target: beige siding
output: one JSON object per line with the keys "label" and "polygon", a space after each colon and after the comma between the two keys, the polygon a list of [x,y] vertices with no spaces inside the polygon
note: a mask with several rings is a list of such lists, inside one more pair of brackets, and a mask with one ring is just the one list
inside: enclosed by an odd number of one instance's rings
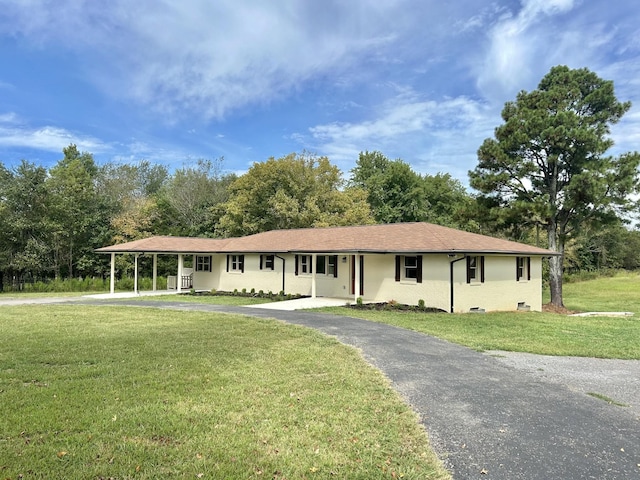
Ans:
{"label": "beige siding", "polygon": [[[485,256],[485,282],[473,284],[466,283],[466,260],[454,263],[454,312],[467,312],[473,308],[481,308],[487,311],[512,311],[517,309],[518,303],[523,302],[536,312],[541,310],[541,293],[542,271],[540,257],[531,257],[531,280],[516,281],[516,256]],[[441,254],[423,255],[423,278],[420,284],[414,279],[403,279],[395,282],[395,254],[371,254],[364,256],[364,300],[376,302],[394,301],[415,306],[422,298],[426,306],[450,311],[451,299],[450,262],[456,258]],[[194,272],[194,288],[201,290],[213,289],[227,291],[250,289],[278,292],[282,289],[282,260],[276,257],[274,270],[260,269],[260,254],[245,254],[244,273],[226,271],[226,255],[213,255],[212,272]],[[342,254],[338,256],[338,277],[316,274],[316,295],[349,299],[356,298],[351,292],[351,255]],[[312,274],[295,274],[295,256],[291,254],[280,255],[285,259],[285,293],[312,295]]]}
{"label": "beige siding", "polygon": [[368,255],[364,257],[364,269],[365,277],[364,300],[379,302],[385,302],[393,300],[400,303],[412,305],[417,305],[420,299],[424,300],[426,306],[449,311],[449,282],[448,278],[449,266],[446,255],[423,255],[423,276],[422,283],[417,283],[416,279],[402,279],[398,282],[395,281],[395,254],[385,255]]}
{"label": "beige siding", "polygon": [[466,261],[456,263],[454,288],[455,294],[454,312],[467,312],[473,308],[481,308],[487,311],[513,311],[517,309],[518,303],[523,302],[531,307],[532,311],[540,311],[542,307],[541,291],[542,273],[540,257],[531,257],[531,280],[523,279],[516,282],[516,261],[514,256],[485,256],[485,282],[466,284]]}
{"label": "beige siding", "polygon": [[[199,290],[206,290],[219,289],[221,262],[224,262],[225,256],[213,255],[211,264],[212,270],[211,272],[194,271],[193,284],[194,289]],[[222,263],[222,267],[224,268],[224,263]]]}

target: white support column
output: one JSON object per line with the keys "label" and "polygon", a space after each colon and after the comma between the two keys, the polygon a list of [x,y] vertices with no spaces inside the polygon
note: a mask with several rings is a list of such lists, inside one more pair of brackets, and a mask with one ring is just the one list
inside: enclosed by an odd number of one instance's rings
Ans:
{"label": "white support column", "polygon": [[111,253],[110,275],[110,293],[113,295],[115,292],[115,253]]}
{"label": "white support column", "polygon": [[134,291],[137,295],[139,293],[138,288],[138,259],[139,255],[137,252],[134,256]]}
{"label": "white support column", "polygon": [[354,267],[355,271],[354,292],[354,300],[357,304],[357,301],[360,295],[360,255],[356,253],[355,258]]}
{"label": "white support column", "polygon": [[312,273],[312,290],[311,294],[312,298],[316,299],[317,281],[316,283],[317,278],[316,276],[317,258],[317,254],[312,254],[311,259],[311,266],[310,266]]}
{"label": "white support column", "polygon": [[152,286],[153,291],[157,291],[157,255],[155,252],[153,255],[153,288]]}
{"label": "white support column", "polygon": [[183,263],[184,263],[182,254],[178,254],[178,258],[177,287],[177,292],[181,294],[182,288],[183,265]]}

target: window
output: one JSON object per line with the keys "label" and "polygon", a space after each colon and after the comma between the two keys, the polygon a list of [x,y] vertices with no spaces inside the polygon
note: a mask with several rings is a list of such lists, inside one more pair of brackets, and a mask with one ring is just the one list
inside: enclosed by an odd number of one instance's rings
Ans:
{"label": "window", "polygon": [[[338,256],[317,255],[316,260],[316,274],[337,277],[338,268],[337,270]],[[313,274],[313,255],[295,255],[295,275],[306,275]]]}
{"label": "window", "polygon": [[244,255],[227,255],[227,272],[231,271],[232,272],[239,272],[244,273]]}
{"label": "window", "polygon": [[196,256],[196,261],[195,270],[198,271],[207,272],[211,272],[212,270],[211,265],[212,261],[212,257],[210,256]]}
{"label": "window", "polygon": [[526,281],[530,280],[530,257],[516,257],[516,273],[517,281]]}
{"label": "window", "polygon": [[260,269],[274,270],[275,266],[275,255],[261,255],[260,258]]}
{"label": "window", "polygon": [[467,283],[484,283],[484,256],[468,256],[467,259]]}
{"label": "window", "polygon": [[338,276],[337,263],[338,265],[338,259],[337,255],[333,255],[335,256],[328,256],[327,259],[327,274],[331,276],[336,277]]}
{"label": "window", "polygon": [[404,278],[409,279],[417,279],[417,257],[413,256],[404,256]]}
{"label": "window", "polygon": [[295,275],[304,274],[312,274],[312,257],[309,255],[295,255]]}
{"label": "window", "polygon": [[395,281],[407,281],[419,283],[422,283],[422,268],[423,258],[421,255],[415,256],[403,256],[397,255],[395,262]]}
{"label": "window", "polygon": [[316,275],[325,275],[330,276],[337,277],[337,268],[338,258],[336,255],[332,256],[318,255],[316,262]]}

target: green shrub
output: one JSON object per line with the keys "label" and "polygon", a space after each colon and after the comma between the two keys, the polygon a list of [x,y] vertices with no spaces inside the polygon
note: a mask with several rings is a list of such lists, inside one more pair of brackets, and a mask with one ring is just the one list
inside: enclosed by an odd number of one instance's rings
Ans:
{"label": "green shrub", "polygon": [[418,308],[422,310],[426,309],[425,308],[425,301],[423,299],[419,299],[418,304]]}

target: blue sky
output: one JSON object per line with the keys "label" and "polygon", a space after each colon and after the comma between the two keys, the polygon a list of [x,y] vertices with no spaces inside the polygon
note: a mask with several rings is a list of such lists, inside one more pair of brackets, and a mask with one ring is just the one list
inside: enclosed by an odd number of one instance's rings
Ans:
{"label": "blue sky", "polygon": [[94,154],[98,163],[150,161],[178,169],[199,159],[224,157],[224,169],[241,173],[253,163],[303,150],[325,155],[347,175],[362,150],[379,150],[391,159],[401,158],[421,173],[447,172],[467,184],[467,171],[475,167],[477,149],[501,122],[500,111],[521,90],[532,90],[554,64],[589,68],[603,78],[614,81],[618,98],[635,104],[612,132],[616,153],[640,148],[640,5],[630,1],[592,0],[451,0],[445,3],[438,0],[281,0],[269,2],[262,0],[111,0],[107,3],[88,0],[0,0],[0,161],[10,168],[23,158],[50,167],[62,157],[61,149],[70,143]]}

